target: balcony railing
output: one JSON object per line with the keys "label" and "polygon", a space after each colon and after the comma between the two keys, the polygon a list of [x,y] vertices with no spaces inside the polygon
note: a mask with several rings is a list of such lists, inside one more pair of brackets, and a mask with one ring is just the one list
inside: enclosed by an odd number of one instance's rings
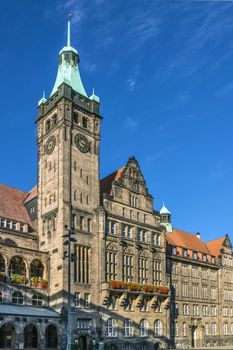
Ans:
{"label": "balcony railing", "polygon": [[5,273],[1,273],[0,271],[0,282],[3,283],[8,284],[12,284],[21,285],[21,286],[37,288],[46,289],[48,288],[48,284],[47,280],[41,278],[33,277],[29,280],[25,275],[16,274],[12,274],[9,276],[8,277]]}

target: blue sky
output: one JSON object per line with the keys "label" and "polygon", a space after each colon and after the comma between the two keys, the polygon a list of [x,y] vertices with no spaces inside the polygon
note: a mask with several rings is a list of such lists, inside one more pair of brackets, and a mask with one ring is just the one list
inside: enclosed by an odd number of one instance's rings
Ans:
{"label": "blue sky", "polygon": [[67,15],[72,12],[72,43],[79,51],[81,76],[86,89],[90,94],[93,86],[101,101],[101,109],[103,117],[101,149],[101,177],[124,165],[130,155],[135,155],[140,164],[150,191],[154,197],[156,209],[160,209],[163,199],[172,213],[174,226],[192,232],[199,231],[203,239],[208,240],[227,233],[233,238],[232,210],[233,206],[233,165],[232,158],[233,140],[232,136],[233,126],[232,106],[233,94],[233,3],[229,1],[121,0],[61,0],[53,1],[10,0],[1,4],[0,23],[1,42],[0,55],[0,89],[1,127],[0,148],[1,165],[0,182],[26,191],[36,183],[37,170],[36,147],[36,129],[34,124],[37,114],[37,103],[44,89],[49,96],[56,76],[58,51],[65,45]]}

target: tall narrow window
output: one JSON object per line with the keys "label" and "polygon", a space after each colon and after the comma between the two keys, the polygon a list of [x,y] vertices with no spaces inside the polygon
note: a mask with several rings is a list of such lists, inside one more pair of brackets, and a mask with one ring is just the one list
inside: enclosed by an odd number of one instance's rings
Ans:
{"label": "tall narrow window", "polygon": [[116,337],[117,335],[117,327],[116,322],[115,320],[110,318],[110,319],[107,320],[106,328],[106,332],[108,337]]}
{"label": "tall narrow window", "polygon": [[113,280],[115,280],[117,276],[116,268],[117,264],[117,260],[116,262],[117,256],[117,252],[115,246],[111,245],[107,248],[106,253],[106,280],[108,281],[112,279]]}
{"label": "tall narrow window", "polygon": [[129,250],[125,250],[125,253],[123,255],[123,279],[125,282],[129,282],[133,280],[133,255],[131,251]]}
{"label": "tall narrow window", "polygon": [[90,248],[88,247],[77,245],[76,248],[76,256],[75,275],[75,282],[82,283],[89,283],[89,273],[90,259],[89,254],[90,256]]}
{"label": "tall narrow window", "polygon": [[153,284],[158,285],[162,285],[162,262],[160,261],[153,260]]}
{"label": "tall narrow window", "polygon": [[139,283],[146,284],[148,281],[147,275],[148,273],[148,261],[146,257],[141,257],[143,256],[139,257]]}

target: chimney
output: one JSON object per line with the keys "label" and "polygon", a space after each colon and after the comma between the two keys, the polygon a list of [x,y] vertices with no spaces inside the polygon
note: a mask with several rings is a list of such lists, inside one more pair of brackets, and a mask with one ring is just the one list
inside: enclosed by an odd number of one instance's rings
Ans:
{"label": "chimney", "polygon": [[197,238],[199,238],[200,240],[201,236],[200,238],[200,233],[198,231],[196,234]]}

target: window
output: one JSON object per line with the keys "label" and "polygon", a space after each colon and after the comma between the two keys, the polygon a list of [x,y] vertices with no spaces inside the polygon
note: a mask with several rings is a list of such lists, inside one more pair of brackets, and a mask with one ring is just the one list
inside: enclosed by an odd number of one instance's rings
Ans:
{"label": "window", "polygon": [[148,325],[147,321],[143,319],[143,320],[140,321],[140,326],[139,324],[140,331],[140,335],[141,337],[145,337],[148,336]]}
{"label": "window", "polygon": [[49,118],[46,122],[46,127],[45,128],[47,133],[50,129],[51,127],[51,123]]}
{"label": "window", "polygon": [[210,296],[212,300],[215,300],[217,297],[217,292],[216,288],[211,288],[210,292]]}
{"label": "window", "polygon": [[156,245],[160,245],[161,243],[160,244],[161,238],[160,234],[156,233],[153,235],[153,244]]}
{"label": "window", "polygon": [[78,124],[78,113],[79,112],[75,111],[73,113],[73,119],[74,123]]}
{"label": "window", "polygon": [[148,268],[148,263],[147,258],[141,257],[139,257],[139,283],[144,284],[146,284],[148,280],[147,278]]}
{"label": "window", "polygon": [[199,316],[199,305],[194,304],[193,307],[193,316]]}
{"label": "window", "polygon": [[84,217],[82,216],[81,215],[79,220],[80,226],[80,230],[82,231],[84,228]]}
{"label": "window", "polygon": [[182,267],[181,271],[183,276],[189,276],[189,266],[187,265],[182,265]]}
{"label": "window", "polygon": [[208,316],[208,305],[203,305],[202,308],[202,312],[203,316]]}
{"label": "window", "polygon": [[90,248],[88,247],[77,245],[76,248],[76,262],[74,268],[75,266],[75,272],[74,276],[75,282],[82,283],[89,283],[89,278],[90,270],[89,272],[90,260]]}
{"label": "window", "polygon": [[228,335],[228,323],[223,323],[223,335]]}
{"label": "window", "polygon": [[189,316],[189,304],[183,304],[183,315],[187,316],[188,314]]}
{"label": "window", "polygon": [[172,247],[172,255],[177,255],[177,248],[176,247]]}
{"label": "window", "polygon": [[44,268],[43,263],[42,265],[41,261],[37,260],[33,260],[31,263],[30,268],[30,273],[31,277],[43,278]]}
{"label": "window", "polygon": [[110,319],[107,320],[106,331],[107,334],[106,335],[110,337],[116,337],[117,335],[117,329],[116,322],[115,320],[110,318]]}
{"label": "window", "polygon": [[215,259],[212,255],[211,257],[211,263],[214,264],[215,263]]}
{"label": "window", "polygon": [[89,319],[77,319],[77,329],[82,329],[87,330],[91,328],[91,320]]}
{"label": "window", "polygon": [[182,249],[182,255],[183,257],[187,257],[187,249]]}
{"label": "window", "polygon": [[192,285],[192,294],[193,298],[199,298],[199,286],[197,285]]}
{"label": "window", "polygon": [[217,327],[216,323],[212,323],[211,327],[211,331],[212,335],[216,335],[217,333]]}
{"label": "window", "polygon": [[147,304],[147,299],[143,298],[142,299],[140,303],[140,311],[144,312],[147,311],[147,306],[148,302]]}
{"label": "window", "polygon": [[129,282],[133,280],[133,255],[128,252],[124,254],[123,255],[123,279],[125,282]]}
{"label": "window", "polygon": [[133,325],[131,320],[125,320],[124,323],[124,336],[127,337],[132,337],[133,335]]}
{"label": "window", "polygon": [[5,270],[5,261],[2,255],[0,253],[0,272],[3,272],[4,274]]}
{"label": "window", "polygon": [[211,316],[217,316],[217,306],[211,306]]}
{"label": "window", "polygon": [[207,323],[205,323],[205,334],[206,336],[209,335],[209,324]]}
{"label": "window", "polygon": [[205,262],[207,261],[207,255],[206,254],[202,254],[202,261]]}
{"label": "window", "polygon": [[187,335],[187,324],[184,322],[183,321],[182,328],[182,334],[185,338]]}
{"label": "window", "polygon": [[0,303],[4,302],[3,301],[3,296],[1,291],[0,293]]}
{"label": "window", "polygon": [[109,233],[114,235],[115,233],[116,235],[116,222],[109,220],[106,221],[105,230],[106,234],[108,234]]}
{"label": "window", "polygon": [[125,224],[122,224],[121,229],[122,236],[126,238],[132,239],[132,232],[133,228],[132,227]]}
{"label": "window", "polygon": [[37,306],[42,306],[43,304],[43,299],[41,295],[39,294],[34,294],[32,298],[32,305]]}
{"label": "window", "polygon": [[115,280],[117,276],[116,267],[117,267],[117,263],[116,259],[117,257],[117,253],[115,249],[115,247],[110,247],[112,248],[107,249],[106,254],[106,280],[108,281],[112,279],[113,280]]}
{"label": "window", "polygon": [[83,117],[82,120],[82,126],[85,128],[89,127],[88,126],[88,119],[85,117]]}
{"label": "window", "polygon": [[91,218],[88,218],[87,221],[87,231],[90,232],[91,232]]}
{"label": "window", "polygon": [[197,252],[193,252],[193,259],[196,260],[197,260],[198,257]]}
{"label": "window", "polygon": [[117,297],[115,296],[109,296],[107,303],[107,308],[112,310],[116,310],[117,308]]}
{"label": "window", "polygon": [[188,284],[187,283],[183,283],[182,286],[182,296],[184,297],[188,297]]}
{"label": "window", "polygon": [[138,240],[142,242],[146,242],[147,241],[146,236],[146,231],[143,230],[138,228],[137,231]]}
{"label": "window", "polygon": [[178,337],[179,335],[179,329],[178,322],[176,322],[174,323],[175,327],[175,336]]}
{"label": "window", "polygon": [[158,285],[162,285],[162,263],[161,261],[157,261],[153,260],[153,284]]}
{"label": "window", "polygon": [[161,321],[162,320],[156,320],[154,324],[154,330],[155,336],[162,336],[163,334],[163,325]]}
{"label": "window", "polygon": [[22,258],[18,256],[14,256],[16,257],[12,257],[10,261],[10,265],[9,269],[10,275],[15,274],[24,275],[25,277],[26,273],[26,269],[25,264]]}
{"label": "window", "polygon": [[193,267],[192,270],[192,277],[198,278],[199,276],[198,268],[197,267]]}
{"label": "window", "polygon": [[23,296],[21,292],[14,292],[12,295],[12,303],[15,304],[23,304],[24,300]]}
{"label": "window", "polygon": [[81,302],[80,293],[79,292],[75,292],[74,295],[74,306],[77,307],[81,307]]}
{"label": "window", "polygon": [[0,218],[0,225],[1,227],[5,227],[5,219]]}
{"label": "window", "polygon": [[84,306],[85,308],[89,308],[90,306],[90,294],[89,293],[85,293],[84,296]]}
{"label": "window", "polygon": [[127,297],[124,302],[124,310],[128,311],[132,311],[133,307],[133,298],[129,297]]}

